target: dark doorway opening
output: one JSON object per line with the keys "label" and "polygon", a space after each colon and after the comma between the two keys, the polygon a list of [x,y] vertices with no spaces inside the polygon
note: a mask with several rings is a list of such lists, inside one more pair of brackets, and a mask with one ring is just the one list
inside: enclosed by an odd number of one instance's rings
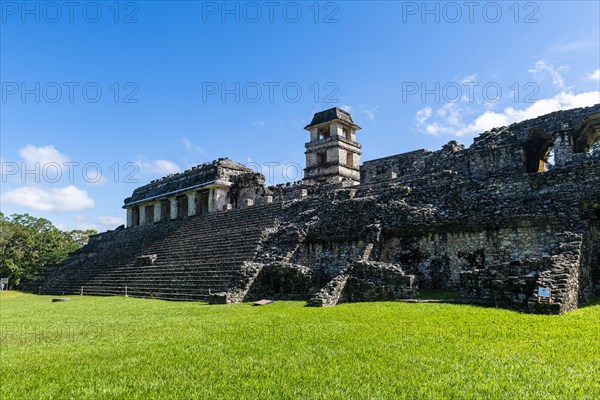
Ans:
{"label": "dark doorway opening", "polygon": [[550,167],[552,159],[552,147],[554,144],[551,136],[542,130],[534,130],[530,135],[529,139],[524,143],[524,154],[525,158],[524,162],[525,166],[525,172],[531,173],[534,172],[547,172]]}

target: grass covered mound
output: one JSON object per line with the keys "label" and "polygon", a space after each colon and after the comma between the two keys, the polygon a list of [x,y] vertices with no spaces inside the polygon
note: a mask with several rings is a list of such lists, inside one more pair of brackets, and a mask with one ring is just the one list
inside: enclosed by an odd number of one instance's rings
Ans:
{"label": "grass covered mound", "polygon": [[8,399],[50,399],[85,398],[104,399],[191,398],[222,399],[370,399],[459,398],[600,399],[600,307],[598,303],[561,316],[530,315],[504,310],[461,305],[438,304],[376,303],[345,304],[330,308],[308,308],[301,302],[278,302],[262,307],[253,307],[248,304],[209,306],[202,303],[173,302],[115,297],[72,297],[70,302],[52,303],[50,296],[39,296],[5,291],[0,296],[0,397]]}

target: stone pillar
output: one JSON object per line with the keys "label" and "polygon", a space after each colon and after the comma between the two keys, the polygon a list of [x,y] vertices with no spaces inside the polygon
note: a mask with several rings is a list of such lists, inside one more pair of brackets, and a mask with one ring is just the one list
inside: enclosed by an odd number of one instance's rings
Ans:
{"label": "stone pillar", "polygon": [[161,218],[161,203],[159,199],[158,201],[154,203],[154,222],[160,222]]}
{"label": "stone pillar", "polygon": [[139,208],[139,225],[143,225],[146,224],[147,221],[145,219],[145,205],[140,205]]}
{"label": "stone pillar", "polygon": [[126,210],[127,215],[126,220],[127,228],[132,227],[133,223],[133,212],[132,207],[128,207]]}
{"label": "stone pillar", "polygon": [[318,140],[318,129],[316,128],[312,128],[310,131],[310,141],[314,141]]}
{"label": "stone pillar", "polygon": [[173,220],[177,218],[178,208],[177,200],[176,197],[171,197],[169,198],[170,204],[170,219]]}
{"label": "stone pillar", "polygon": [[209,192],[208,205],[208,212],[213,212],[217,211],[216,192],[215,188],[211,188]]}
{"label": "stone pillar", "polygon": [[196,207],[196,192],[192,192],[187,194],[188,208],[188,216],[192,216],[196,215],[197,212]]}
{"label": "stone pillar", "polygon": [[340,126],[336,123],[332,123],[329,127],[330,138],[331,137],[335,138],[338,137],[338,126]]}
{"label": "stone pillar", "polygon": [[564,134],[567,132],[561,131],[556,137],[554,143],[554,160],[555,166],[562,166],[567,163],[571,162],[573,159],[573,144],[571,140],[572,135]]}

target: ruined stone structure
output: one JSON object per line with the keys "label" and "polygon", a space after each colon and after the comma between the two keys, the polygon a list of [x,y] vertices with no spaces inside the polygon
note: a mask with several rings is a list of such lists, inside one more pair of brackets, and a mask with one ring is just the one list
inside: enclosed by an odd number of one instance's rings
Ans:
{"label": "ruined stone structure", "polygon": [[355,184],[360,184],[360,164],[361,146],[356,140],[356,131],[360,129],[353,121],[351,115],[347,112],[338,108],[333,108],[315,114],[311,123],[304,128],[310,132],[310,140],[306,145],[306,164],[304,181],[308,184],[321,183],[336,183],[346,180]]}
{"label": "ruined stone structure", "polygon": [[[264,184],[264,178],[250,169],[236,162],[223,158],[210,163],[199,165],[181,174],[174,174],[152,182],[135,190],[130,198],[126,198],[124,207],[127,211],[127,227],[156,223],[213,212],[225,209],[237,208],[243,201],[247,205],[251,205],[257,194],[266,194],[264,190],[255,193],[254,189],[260,189]],[[268,197],[260,196],[261,200],[267,201]],[[253,193],[248,197],[247,192]]]}
{"label": "ruined stone structure", "polygon": [[347,112],[336,108],[317,113],[306,129],[311,133],[306,148],[305,180],[292,184],[266,186],[262,175],[225,158],[153,182],[138,189],[125,202],[128,225],[93,237],[88,245],[72,254],[69,259],[30,285],[32,290],[56,294],[68,293],[111,294],[226,303],[259,299],[302,299],[315,306],[329,306],[345,301],[368,301],[412,298],[421,289],[459,290],[465,300],[535,312],[558,313],[574,309],[600,294],[600,157],[588,151],[600,137],[600,104],[590,107],[557,112],[480,134],[469,148],[452,141],[437,151],[420,150],[360,163],[361,148],[355,137],[358,127]]}

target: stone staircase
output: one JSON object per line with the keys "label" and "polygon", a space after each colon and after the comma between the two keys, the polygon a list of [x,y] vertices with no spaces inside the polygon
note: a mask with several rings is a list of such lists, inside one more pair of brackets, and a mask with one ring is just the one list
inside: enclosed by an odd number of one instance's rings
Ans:
{"label": "stone staircase", "polygon": [[68,260],[29,285],[29,290],[39,293],[52,294],[76,294],[103,295],[127,295],[133,297],[146,297],[173,300],[186,300],[207,301],[212,293],[227,291],[245,278],[241,270],[247,262],[252,262],[261,248],[267,230],[275,225],[281,213],[281,202],[191,217],[183,219],[108,232],[92,239],[89,244],[71,255]]}

